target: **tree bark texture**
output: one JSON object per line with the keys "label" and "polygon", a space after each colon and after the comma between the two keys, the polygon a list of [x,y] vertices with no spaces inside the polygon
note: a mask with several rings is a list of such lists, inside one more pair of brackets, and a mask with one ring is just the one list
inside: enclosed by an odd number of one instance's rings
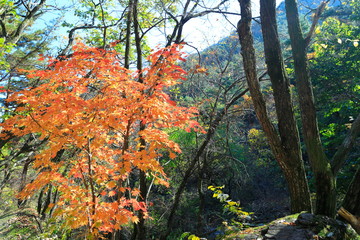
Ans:
{"label": "tree bark texture", "polygon": [[346,160],[346,158],[356,141],[356,140],[360,133],[360,112],[359,114],[353,123],[348,133],[342,143],[338,148],[332,159],[331,163],[332,165],[332,170],[335,176],[337,174],[340,169],[344,164]]}
{"label": "tree bark texture", "polygon": [[311,209],[310,193],[307,180],[301,151],[299,135],[292,103],[292,99],[289,81],[286,75],[277,29],[276,14],[276,0],[260,0],[260,7],[261,24],[264,42],[265,60],[272,85],[278,122],[278,129],[284,153],[286,156],[283,160],[286,166],[283,170],[289,186],[290,194],[292,198],[302,196],[299,202],[292,199],[292,211],[297,212],[305,210],[311,212],[312,208]]}
{"label": "tree bark texture", "polygon": [[360,216],[360,167],[359,165],[356,173],[348,189],[347,193],[343,202],[342,206],[354,215]]}
{"label": "tree bark texture", "polygon": [[[283,71],[282,61],[280,48],[268,49],[267,63],[271,69],[269,75],[271,75],[275,84],[276,94],[274,93],[277,103],[277,111],[282,124],[280,132],[280,136],[268,116],[265,101],[262,94],[260,84],[256,72],[256,64],[255,51],[253,45],[253,39],[251,31],[251,20],[252,20],[250,0],[239,0],[241,8],[241,19],[238,24],[238,32],[241,45],[241,51],[243,58],[243,64],[250,92],[253,100],[255,111],[268,140],[272,151],[286,178],[290,194],[291,202],[291,212],[311,211],[311,207],[310,196],[302,161],[298,138],[298,133],[291,104],[291,99],[288,82]],[[276,30],[276,22],[269,22],[274,29],[266,29],[267,33],[266,37],[273,41],[274,34],[277,35]],[[281,116],[284,110],[289,111],[290,118],[286,119]],[[272,48],[272,43],[268,43],[265,47]],[[264,18],[270,17],[271,11]],[[267,7],[266,3],[263,2],[263,7]],[[280,66],[273,66],[280,63]]]}
{"label": "tree bark texture", "polygon": [[335,216],[336,194],[335,190],[336,186],[336,181],[331,168],[330,162],[325,154],[320,138],[317,119],[313,92],[312,87],[306,52],[307,45],[301,29],[300,24],[296,0],[285,0],[286,13],[288,24],[288,29],[290,37],[293,57],[297,88],[299,97],[303,134],[306,149],[315,178],[316,194],[316,213],[319,214],[334,217]]}
{"label": "tree bark texture", "polygon": [[131,33],[132,16],[133,12],[132,10],[133,8],[133,0],[129,0],[128,7],[127,17],[126,24],[126,29],[125,48],[125,55],[124,53],[125,60],[124,67],[128,69],[129,69],[130,65],[130,51],[131,45],[130,47]]}
{"label": "tree bark texture", "polygon": [[[133,13],[134,29],[135,41],[137,60],[137,70],[140,72],[138,80],[141,83],[143,83],[143,76],[141,72],[143,67],[142,58],[143,58],[142,53],[141,43],[140,28],[138,20],[138,0],[133,0]],[[146,233],[145,214],[141,209],[138,214],[139,222],[135,226],[136,230],[134,232],[137,240],[141,240],[146,239]],[[146,172],[140,170],[139,178],[140,190],[140,196],[142,201],[147,202],[148,189],[147,185],[146,176]],[[146,148],[146,142],[142,137],[140,140],[140,147],[139,152]],[[146,130],[146,126],[144,123],[140,123],[140,131]]]}
{"label": "tree bark texture", "polygon": [[[341,165],[345,162],[346,156],[349,151],[354,144],[356,139],[360,132],[360,113],[352,124],[352,126],[348,134],[345,138],[343,142],[338,149],[332,160],[333,170],[335,173],[339,170]],[[350,212],[355,215],[360,216],[360,167],[359,165],[345,196],[342,206]]]}

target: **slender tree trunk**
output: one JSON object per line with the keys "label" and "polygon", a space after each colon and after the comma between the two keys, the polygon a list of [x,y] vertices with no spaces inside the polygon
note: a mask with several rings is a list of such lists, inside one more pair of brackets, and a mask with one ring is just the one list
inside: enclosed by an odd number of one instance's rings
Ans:
{"label": "slender tree trunk", "polygon": [[[138,80],[141,83],[143,83],[143,77],[141,72],[143,67],[142,58],[143,58],[142,54],[141,41],[140,32],[140,28],[138,20],[138,0],[134,0],[133,5],[133,13],[134,29],[135,41],[137,61],[137,70],[140,72]],[[146,233],[145,216],[144,211],[140,210],[138,215],[139,219],[139,223],[135,224],[136,229],[135,233],[136,233],[136,240],[142,240],[146,239]],[[140,185],[140,193],[141,201],[144,201],[146,203],[147,200],[148,190],[146,178],[146,173],[140,169],[139,179]],[[146,148],[146,142],[142,137],[140,140],[140,147],[139,152]],[[140,132],[146,129],[146,125],[140,122]]]}
{"label": "slender tree trunk", "polygon": [[279,40],[278,38],[275,14],[275,1],[271,0],[265,1],[261,1],[261,11],[262,29],[264,37],[264,42],[266,61],[268,68],[268,73],[271,79],[273,86],[276,109],[279,123],[278,126],[279,134],[271,122],[267,113],[265,101],[262,95],[259,80],[257,79],[256,68],[255,51],[253,45],[253,39],[251,31],[251,4],[249,0],[239,0],[241,8],[241,19],[238,25],[238,32],[242,50],[244,68],[250,91],[253,100],[255,111],[269,142],[272,151],[285,176],[290,194],[291,208],[291,212],[312,211],[309,190],[300,149],[299,136],[293,110],[288,80],[285,75]]}
{"label": "slender tree trunk", "polygon": [[353,215],[360,216],[360,167],[359,165],[356,173],[349,187],[346,195],[342,205],[345,209],[352,213]]}
{"label": "slender tree trunk", "polygon": [[[28,170],[30,165],[34,160],[35,159],[29,158],[25,161],[23,168],[21,176],[20,184],[19,188],[19,192],[23,190],[26,185],[27,177]],[[26,200],[18,199],[18,207],[24,206],[26,204]],[[40,215],[39,209],[38,212]],[[41,192],[42,194],[42,191]]]}
{"label": "slender tree trunk", "polygon": [[355,143],[357,138],[360,133],[360,112],[352,124],[350,129],[348,133],[344,139],[342,143],[338,148],[331,161],[332,166],[332,170],[335,176],[344,164],[347,156],[350,151]]}
{"label": "slender tree trunk", "polygon": [[130,46],[131,34],[131,30],[132,18],[133,10],[132,12],[133,6],[133,0],[129,0],[128,7],[127,17],[126,26],[126,31],[125,48],[125,52],[124,56],[125,60],[124,65],[125,68],[129,69],[130,65],[130,52],[131,44]]}
{"label": "slender tree trunk", "polygon": [[171,207],[169,216],[167,222],[166,230],[160,238],[162,240],[166,240],[171,231],[176,211],[179,205],[181,198],[182,194],[184,191],[188,180],[193,172],[195,166],[201,156],[205,150],[207,146],[211,140],[217,128],[221,122],[223,118],[228,111],[230,107],[234,104],[243,96],[248,92],[248,88],[237,95],[229,102],[226,105],[222,110],[218,112],[215,119],[210,123],[210,126],[207,132],[204,140],[200,146],[197,150],[196,154],[190,162],[182,180],[175,194],[172,206]]}
{"label": "slender tree trunk", "polygon": [[307,152],[314,175],[317,195],[316,196],[316,213],[333,217],[335,216],[336,194],[336,180],[332,171],[329,159],[326,156],[321,143],[316,114],[314,99],[306,52],[307,45],[300,26],[300,25],[296,0],[285,0],[286,8],[286,13],[294,63],[296,82],[299,98],[300,107],[304,140]]}
{"label": "slender tree trunk", "polygon": [[44,201],[41,212],[40,217],[41,215],[41,220],[44,220],[46,216],[46,212],[51,202],[52,192],[52,185],[50,185],[47,192],[45,201]]}
{"label": "slender tree trunk", "polygon": [[[285,72],[284,64],[277,30],[276,15],[276,0],[260,0],[261,23],[264,41],[264,45],[265,57],[269,75],[272,83],[276,110],[278,121],[278,127],[282,145],[286,156],[283,160],[287,167],[283,169],[288,183],[290,192],[293,212],[297,212],[306,210],[311,212],[310,192],[308,186],[300,145],[299,135],[292,103],[292,97],[290,91],[290,84]],[[298,201],[293,198],[298,198],[301,196]]]}
{"label": "slender tree trunk", "polygon": [[199,165],[198,170],[199,168],[197,187],[199,199],[199,208],[197,216],[197,234],[202,234],[204,229],[204,216],[203,216],[205,208],[205,195],[203,191],[203,180],[205,172],[207,168],[207,154],[204,154],[203,161],[203,163],[202,167],[199,161]]}
{"label": "slender tree trunk", "polygon": [[[356,139],[360,132],[360,113],[353,123],[351,128],[349,132],[333,157],[332,162],[334,172],[337,173],[341,166],[345,161],[347,155],[350,150],[355,143]],[[360,216],[360,165],[358,168],[345,196],[342,206],[351,213],[356,216]]]}

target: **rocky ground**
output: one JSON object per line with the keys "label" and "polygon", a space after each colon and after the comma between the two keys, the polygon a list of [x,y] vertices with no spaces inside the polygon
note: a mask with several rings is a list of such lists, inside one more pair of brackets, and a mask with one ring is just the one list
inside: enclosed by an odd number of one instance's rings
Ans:
{"label": "rocky ground", "polygon": [[230,234],[221,239],[244,240],[263,240],[267,239],[276,240],[305,240],[310,239],[323,240],[359,240],[360,236],[356,234],[354,230],[346,224],[338,220],[331,219],[323,216],[318,216],[308,213],[299,214],[288,216],[271,222],[271,223],[261,226],[247,229],[243,231]]}

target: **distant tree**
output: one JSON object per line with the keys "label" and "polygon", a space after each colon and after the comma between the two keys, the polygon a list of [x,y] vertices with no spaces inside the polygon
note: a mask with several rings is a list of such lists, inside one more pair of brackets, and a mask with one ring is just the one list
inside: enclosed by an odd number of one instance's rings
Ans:
{"label": "distant tree", "polygon": [[[9,96],[11,92],[18,91],[30,86],[36,86],[37,82],[26,79],[17,69],[41,68],[45,65],[42,61],[38,61],[39,55],[44,53],[49,50],[49,45],[52,40],[51,34],[55,27],[56,21],[43,27],[34,27],[37,23],[41,21],[41,17],[46,13],[56,9],[46,4],[46,1],[14,1],[2,0],[0,4],[0,76],[1,94],[0,98],[1,110],[1,117],[2,121],[12,115],[16,105],[5,101]],[[19,183],[21,189],[26,178],[28,167],[32,160],[32,152],[42,144],[30,136],[23,138],[17,138],[7,131],[8,136],[4,138],[0,139],[0,148],[2,148],[0,155],[1,162],[0,167],[1,174],[0,183],[0,198],[5,187],[16,188],[15,183]]]}

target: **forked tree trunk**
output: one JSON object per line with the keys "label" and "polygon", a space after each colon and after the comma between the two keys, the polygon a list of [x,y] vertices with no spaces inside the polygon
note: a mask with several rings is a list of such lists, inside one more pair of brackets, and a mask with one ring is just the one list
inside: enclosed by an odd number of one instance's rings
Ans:
{"label": "forked tree trunk", "polygon": [[325,153],[320,138],[317,119],[311,80],[310,75],[307,58],[307,42],[302,32],[300,24],[296,0],[285,0],[286,8],[286,13],[294,63],[295,74],[300,106],[303,132],[304,140],[307,152],[315,178],[316,194],[316,213],[332,217],[335,217],[336,195],[336,180],[331,167],[330,162]]}
{"label": "forked tree trunk", "polygon": [[268,71],[272,85],[278,122],[278,128],[282,147],[284,152],[285,158],[277,161],[284,161],[285,165],[283,168],[284,173],[289,186],[290,193],[292,198],[296,198],[303,196],[298,200],[292,199],[292,211],[297,212],[305,210],[311,212],[311,208],[310,193],[307,180],[301,151],[299,135],[292,103],[292,97],[290,91],[290,84],[285,71],[281,48],[277,30],[276,11],[276,0],[260,0],[261,24],[264,42],[265,57]]}
{"label": "forked tree trunk", "polygon": [[255,111],[265,133],[274,156],[282,170],[284,174],[289,188],[292,212],[308,211],[312,210],[311,205],[310,196],[303,163],[301,155],[299,136],[295,120],[293,108],[291,102],[289,83],[285,75],[281,53],[279,40],[277,35],[275,15],[275,0],[261,1],[263,28],[265,52],[269,75],[272,81],[276,107],[279,123],[279,134],[271,122],[267,113],[265,101],[262,94],[259,81],[256,72],[256,68],[255,51],[253,45],[253,39],[251,31],[251,20],[252,20],[250,0],[239,0],[241,8],[241,19],[238,25],[238,32],[242,50],[243,62],[245,72],[250,92],[253,100]]}

